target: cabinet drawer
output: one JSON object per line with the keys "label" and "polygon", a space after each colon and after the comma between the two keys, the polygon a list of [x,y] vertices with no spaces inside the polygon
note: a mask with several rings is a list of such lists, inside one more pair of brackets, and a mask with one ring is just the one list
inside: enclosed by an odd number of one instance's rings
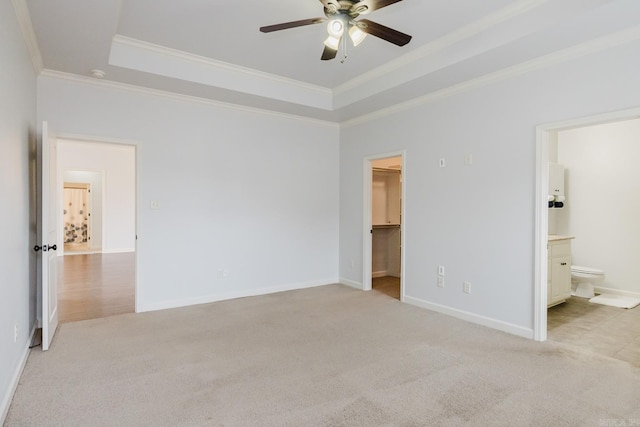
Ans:
{"label": "cabinet drawer", "polygon": [[560,256],[567,256],[571,255],[571,244],[568,240],[566,241],[561,241],[549,243],[549,256],[553,257]]}

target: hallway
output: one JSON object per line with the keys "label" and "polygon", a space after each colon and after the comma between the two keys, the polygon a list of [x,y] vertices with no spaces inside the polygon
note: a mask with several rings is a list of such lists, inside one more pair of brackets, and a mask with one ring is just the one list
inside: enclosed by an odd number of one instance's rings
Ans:
{"label": "hallway", "polygon": [[126,253],[69,255],[60,257],[58,261],[58,276],[59,286],[58,297],[60,322],[69,322],[111,316],[116,314],[131,313],[135,311],[135,252]]}

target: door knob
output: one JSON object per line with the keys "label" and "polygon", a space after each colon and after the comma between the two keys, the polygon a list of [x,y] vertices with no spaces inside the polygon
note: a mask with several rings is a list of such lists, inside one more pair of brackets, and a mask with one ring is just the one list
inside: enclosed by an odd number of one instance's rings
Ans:
{"label": "door knob", "polygon": [[46,245],[38,246],[40,245],[35,245],[33,249],[37,252],[40,250],[44,251],[42,252],[46,252],[49,250],[57,250],[57,244],[53,244],[55,245]]}

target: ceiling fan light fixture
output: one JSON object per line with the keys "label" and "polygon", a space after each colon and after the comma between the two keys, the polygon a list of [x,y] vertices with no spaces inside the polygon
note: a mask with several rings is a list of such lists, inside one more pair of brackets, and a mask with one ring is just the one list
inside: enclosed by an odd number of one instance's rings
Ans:
{"label": "ceiling fan light fixture", "polygon": [[337,51],[339,47],[340,42],[340,38],[329,35],[329,37],[325,40],[324,45],[332,49]]}
{"label": "ceiling fan light fixture", "polygon": [[345,26],[343,20],[339,17],[332,19],[328,22],[327,27],[328,34],[332,37],[336,38],[340,38],[344,32]]}
{"label": "ceiling fan light fixture", "polygon": [[368,34],[361,30],[355,25],[353,25],[349,30],[349,35],[352,41],[354,46],[358,46],[365,38]]}

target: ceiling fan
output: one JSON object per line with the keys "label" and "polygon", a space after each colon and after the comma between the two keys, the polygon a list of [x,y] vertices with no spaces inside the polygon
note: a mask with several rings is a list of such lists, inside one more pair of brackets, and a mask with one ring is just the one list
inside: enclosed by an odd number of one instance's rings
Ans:
{"label": "ceiling fan", "polygon": [[377,37],[399,46],[404,46],[411,40],[411,36],[366,19],[354,20],[358,17],[398,2],[402,0],[320,0],[324,7],[325,17],[307,19],[260,27],[261,32],[266,33],[303,26],[328,22],[327,29],[329,35],[324,44],[324,50],[321,57],[322,60],[330,60],[335,58],[342,42],[346,50],[346,40],[343,36],[346,30],[355,47],[361,43],[367,34]]}

